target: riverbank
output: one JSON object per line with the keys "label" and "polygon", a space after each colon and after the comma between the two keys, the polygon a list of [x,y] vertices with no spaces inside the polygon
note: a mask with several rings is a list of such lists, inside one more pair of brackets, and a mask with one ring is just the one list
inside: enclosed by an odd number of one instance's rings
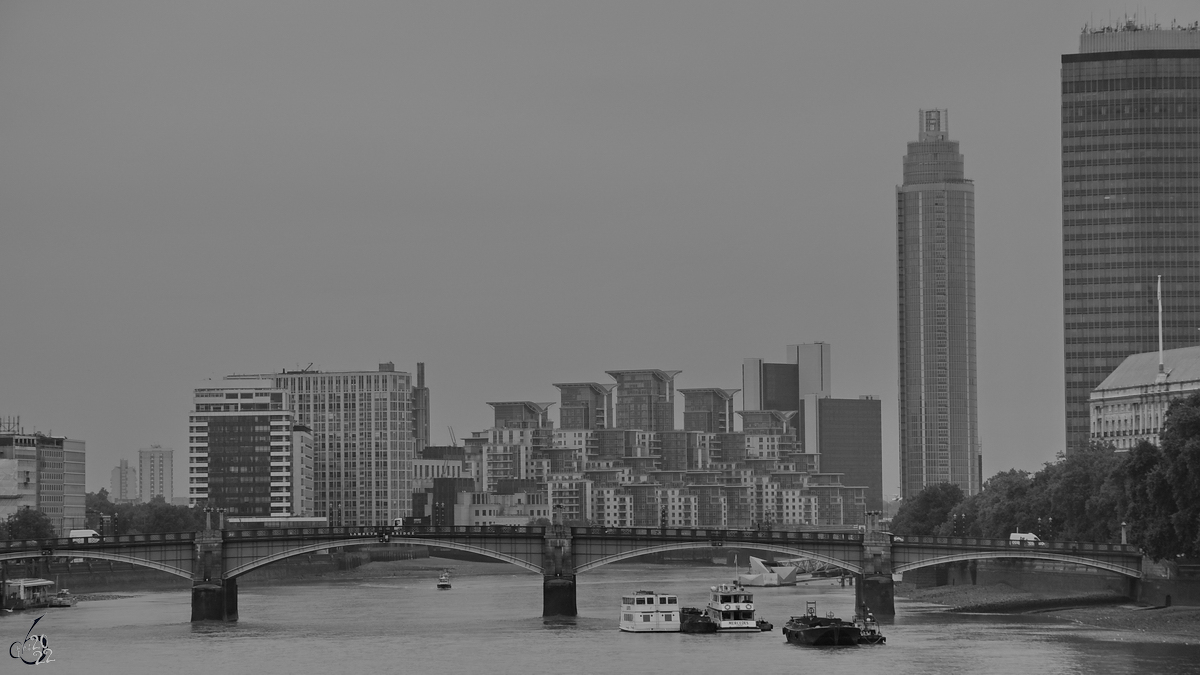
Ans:
{"label": "riverbank", "polygon": [[1082,625],[1105,629],[1162,635],[1174,638],[1188,638],[1192,641],[1200,640],[1200,607],[1157,607],[1133,603],[1126,597],[1108,593],[1059,593],[1022,591],[1005,584],[978,586],[961,585],[921,588],[901,583],[896,585],[896,596],[916,601],[944,605],[947,612],[1025,613],[1034,612]]}

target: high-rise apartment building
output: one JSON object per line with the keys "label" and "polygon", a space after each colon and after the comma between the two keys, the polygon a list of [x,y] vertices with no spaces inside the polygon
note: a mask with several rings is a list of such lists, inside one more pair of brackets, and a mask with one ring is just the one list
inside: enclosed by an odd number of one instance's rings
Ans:
{"label": "high-rise apartment building", "polygon": [[111,474],[109,498],[112,503],[119,503],[134,502],[138,500],[137,468],[131,467],[127,459],[121,459],[117,467],[112,470]]}
{"label": "high-rise apartment building", "polygon": [[1115,28],[1087,29],[1081,35],[1079,53],[1062,55],[1062,166],[1065,392],[1067,451],[1085,446],[1089,439],[1089,394],[1130,355],[1158,350],[1158,327],[1155,298],[1157,277],[1162,276],[1164,348],[1173,349],[1194,345],[1200,325],[1200,140],[1200,28],[1164,30],[1129,22]]}
{"label": "high-rise apartment building", "polygon": [[616,385],[591,382],[583,383],[559,383],[553,385],[560,390],[559,427],[563,429],[597,429],[610,428],[613,421],[613,399],[612,392]]}
{"label": "high-rise apartment building", "polygon": [[173,498],[173,449],[154,445],[149,448],[139,450],[138,484],[139,486],[138,495],[141,502],[149,502],[155,497],[161,496],[169,505]]}
{"label": "high-rise apartment building", "polygon": [[958,142],[949,139],[947,110],[920,110],[919,141],[909,143],[903,163],[903,185],[896,187],[897,219],[899,332],[899,401],[901,496],[912,497],[929,485],[946,482],[957,484],[968,496],[979,491],[982,471],[977,412],[974,203],[974,184],[964,177],[964,165]]}
{"label": "high-rise apartment building", "polygon": [[743,410],[758,410],[797,411],[801,409],[803,396],[811,394],[826,397],[832,396],[831,363],[831,351],[829,343],[787,345],[787,363],[765,363],[761,358],[746,358],[743,363]]}
{"label": "high-rise apartment building", "polygon": [[552,470],[553,424],[549,418],[548,412],[553,403],[526,401],[488,402],[494,411],[494,425],[488,432],[488,441],[483,447],[479,490],[494,491],[502,480],[529,479],[544,482]]}
{"label": "high-rise apartment building", "polygon": [[386,523],[410,515],[413,450],[412,381],[409,373],[395,370],[394,363],[381,363],[377,371],[326,372],[307,370],[261,375],[235,375],[224,379],[269,379],[278,388],[292,394],[290,406],[296,413],[296,422],[312,431],[315,459],[315,516],[327,518],[332,525],[365,526]]}
{"label": "high-rise apartment building", "polygon": [[711,433],[725,433],[733,431],[734,406],[733,399],[739,389],[700,388],[678,389],[684,398],[684,430]]}
{"label": "high-rise apartment building", "polygon": [[605,372],[617,381],[615,412],[615,428],[640,430],[649,432],[668,431],[674,429],[674,377],[682,371],[666,371],[654,369],[640,370],[617,370]]}

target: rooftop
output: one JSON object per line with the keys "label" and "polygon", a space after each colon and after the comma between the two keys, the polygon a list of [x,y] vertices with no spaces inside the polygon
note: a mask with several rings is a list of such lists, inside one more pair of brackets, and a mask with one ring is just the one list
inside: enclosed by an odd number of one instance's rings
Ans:
{"label": "rooftop", "polygon": [[[1129,355],[1096,389],[1097,391],[1137,387],[1155,384],[1158,374],[1159,351]],[[1166,383],[1200,381],[1200,346],[1195,346],[1164,351],[1162,354]]]}

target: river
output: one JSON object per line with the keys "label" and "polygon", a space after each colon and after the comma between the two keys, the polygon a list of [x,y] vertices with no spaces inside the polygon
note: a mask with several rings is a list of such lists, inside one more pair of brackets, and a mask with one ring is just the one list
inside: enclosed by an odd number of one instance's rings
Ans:
{"label": "river", "polygon": [[[776,624],[773,632],[741,635],[626,634],[616,630],[619,597],[639,588],[679,594],[682,604],[702,606],[709,586],[730,579],[727,568],[611,565],[581,576],[578,591],[579,618],[544,621],[541,613],[541,577],[508,568],[513,573],[455,574],[453,591],[435,591],[435,575],[334,581],[242,588],[239,595],[240,622],[191,624],[188,592],[150,592],[119,599],[82,602],[74,608],[8,614],[0,617],[0,633],[5,643],[23,639],[34,617],[44,615],[34,632],[45,635],[54,659],[30,672],[142,675],[359,673],[454,673],[459,675],[550,673],[756,674],[761,673],[886,674],[1192,674],[1200,670],[1200,635],[1189,645],[1178,637],[1165,641],[1144,634],[1090,629],[1039,615],[949,615],[934,606],[897,599],[895,621],[883,624],[887,645],[844,648],[817,648],[788,645],[778,630],[789,615],[802,613],[807,599],[816,599],[819,613],[832,611],[846,619],[852,614],[853,589],[830,583],[755,590],[758,614]],[[7,659],[3,673],[27,672],[17,659]]]}

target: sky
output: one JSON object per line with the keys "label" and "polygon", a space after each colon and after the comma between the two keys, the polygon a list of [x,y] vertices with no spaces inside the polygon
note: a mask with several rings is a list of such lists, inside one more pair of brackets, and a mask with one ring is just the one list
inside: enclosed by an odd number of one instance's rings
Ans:
{"label": "sky", "polygon": [[921,108],[949,108],[950,138],[959,141],[975,190],[979,411],[985,477],[1010,468],[1036,471],[1064,447],[1059,106],[1060,55],[1077,51],[1080,29],[1138,9],[1162,24],[1200,20],[1196,3],[884,0],[835,2],[222,2],[113,0],[106,2],[0,2],[0,411],[31,429],[87,442],[87,491],[106,487],[116,462],[154,444],[175,448],[176,495],[186,490],[187,421],[193,390],[207,378],[293,369],[370,370],[389,360],[410,373],[426,363],[434,444],[489,428],[495,400],[558,401],[554,381],[609,381],[606,369],[679,369],[676,386],[739,388],[744,357],[784,362],[786,344],[830,342],[834,397],[874,394],[883,400],[884,494],[898,492],[895,190]]}

